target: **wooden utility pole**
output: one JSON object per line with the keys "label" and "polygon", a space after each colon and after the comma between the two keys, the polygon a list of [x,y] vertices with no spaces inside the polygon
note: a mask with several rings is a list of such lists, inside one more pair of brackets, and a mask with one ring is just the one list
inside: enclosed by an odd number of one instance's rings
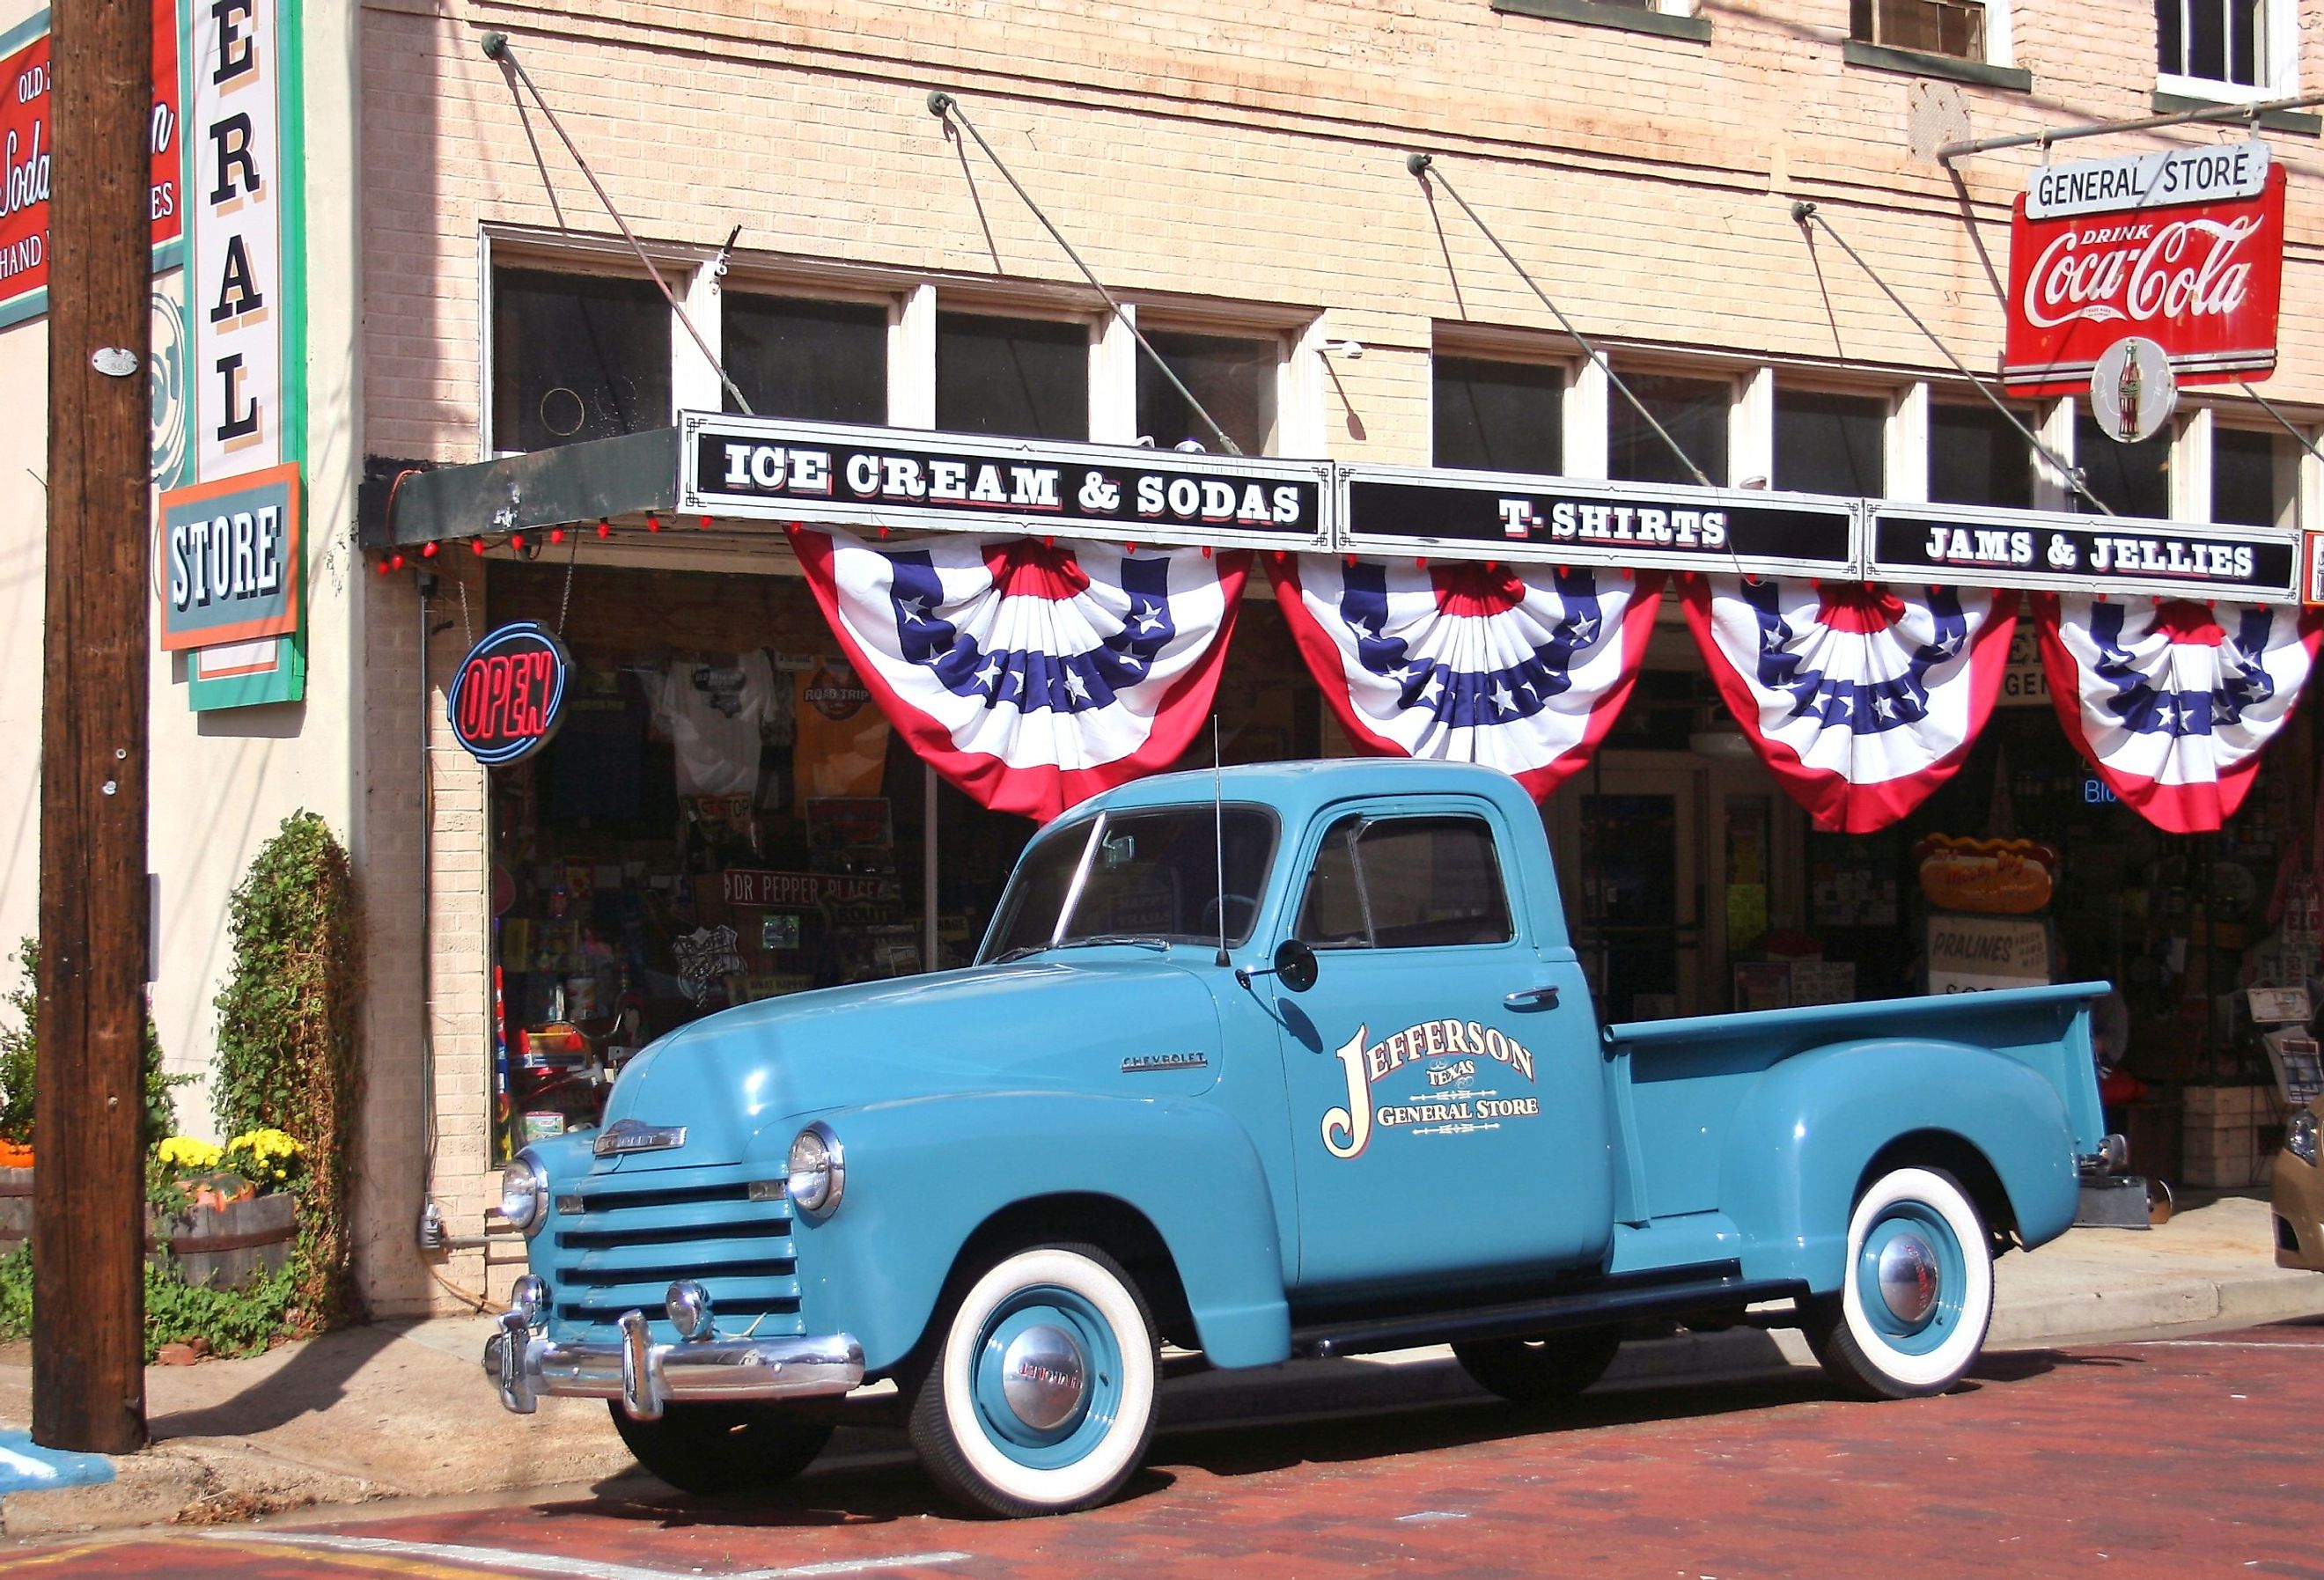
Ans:
{"label": "wooden utility pole", "polygon": [[53,0],[52,39],[48,511],[42,773],[38,1086],[36,1089],[32,1437],[42,1446],[114,1454],[135,1450],[146,1441],[143,1368],[143,1059],[148,929],[147,837],[150,222],[152,10],[149,0]]}

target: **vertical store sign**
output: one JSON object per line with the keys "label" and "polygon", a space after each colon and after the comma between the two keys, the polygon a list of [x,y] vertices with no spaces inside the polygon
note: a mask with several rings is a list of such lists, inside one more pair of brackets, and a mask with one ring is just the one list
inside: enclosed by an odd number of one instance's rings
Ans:
{"label": "vertical store sign", "polygon": [[[296,467],[303,446],[303,289],[298,134],[300,105],[295,0],[193,0],[187,51],[190,77],[184,177],[189,237],[188,296],[193,454],[199,488],[209,491],[245,475]],[[295,630],[197,645],[189,655],[189,702],[196,710],[297,699],[304,694],[304,610]],[[304,536],[293,522],[286,536],[295,544]],[[300,495],[293,486],[288,499],[295,511]]]}

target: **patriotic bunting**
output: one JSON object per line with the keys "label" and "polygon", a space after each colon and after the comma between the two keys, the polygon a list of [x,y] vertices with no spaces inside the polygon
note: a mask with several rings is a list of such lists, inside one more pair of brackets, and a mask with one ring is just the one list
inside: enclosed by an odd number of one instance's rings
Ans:
{"label": "patriotic bunting", "polygon": [[2164,601],[2098,602],[2088,595],[2042,595],[2037,601],[2038,631],[2047,681],[2065,731],[2116,794],[2158,827],[2178,834],[2217,830],[2236,810],[2251,786],[2261,752],[2288,720],[2324,632],[2324,614],[2286,606]]}
{"label": "patriotic bunting", "polygon": [[889,718],[925,761],[984,806],[1047,819],[1099,791],[1172,765],[1196,735],[1214,694],[1247,568],[1245,553],[1184,549],[1136,550],[1093,541],[1053,548],[1033,539],[960,534],[874,547],[844,531],[790,526],[790,538],[823,613]]}
{"label": "patriotic bunting", "polygon": [[1992,709],[2005,670],[2018,595],[1983,588],[1897,588],[1703,575],[1686,592],[1685,614],[1716,685],[1763,760],[1823,832],[1869,832],[1907,815],[1958,770]]}
{"label": "patriotic bunting", "polygon": [[1470,562],[1354,561],[1330,555],[1303,555],[1268,562],[1280,607],[1323,692],[1354,741],[1379,753],[1481,763],[1508,772],[1537,799],[1585,764],[1635,684],[1661,594],[1660,577],[1647,572],[1633,582],[1613,568],[1489,566]]}

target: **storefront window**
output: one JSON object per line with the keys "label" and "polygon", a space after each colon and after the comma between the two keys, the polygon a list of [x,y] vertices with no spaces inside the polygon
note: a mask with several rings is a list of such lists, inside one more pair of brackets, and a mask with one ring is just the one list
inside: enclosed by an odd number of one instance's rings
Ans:
{"label": "storefront window", "polygon": [[493,448],[501,451],[530,451],[577,441],[666,427],[672,421],[670,308],[650,281],[503,268],[493,270]]}
{"label": "storefront window", "polygon": [[2301,448],[2290,434],[2221,427],[2215,428],[2212,441],[2212,519],[2218,522],[2266,526],[2298,525],[2298,462]]}
{"label": "storefront window", "polygon": [[[887,309],[878,304],[834,302],[729,291],[721,313],[721,355],[728,374],[759,416],[876,425],[887,422]],[[730,391],[726,393],[726,410],[738,410]]]}
{"label": "storefront window", "polygon": [[1560,474],[1563,469],[1562,440],[1563,369],[1553,365],[1439,356],[1433,363],[1433,464],[1439,467],[1517,473]]}
{"label": "storefront window", "polygon": [[936,420],[938,429],[957,432],[1083,441],[1089,438],[1089,330],[1081,323],[1020,319],[957,313],[937,315],[936,360]]}
{"label": "storefront window", "polygon": [[[1241,337],[1155,330],[1145,333],[1148,344],[1244,455],[1264,455],[1273,449],[1278,347],[1273,337]],[[1223,452],[1217,435],[1142,351],[1138,358],[1137,431],[1161,448],[1172,448],[1190,440],[1210,452]]]}
{"label": "storefront window", "polygon": [[[2079,411],[2076,420],[2076,463],[2083,468],[2091,492],[2117,514],[2162,519],[2170,515],[2169,467],[2172,434],[2168,428],[2146,440],[2126,445],[2112,438],[2087,411]],[[2076,495],[2079,507],[2089,510],[2089,502]]]}
{"label": "storefront window", "polygon": [[[1716,485],[1727,482],[1729,414],[1733,393],[1730,382],[1667,375],[1624,374],[1623,380],[1684,452]],[[1692,484],[1696,479],[1618,390],[1609,394],[1609,474],[1612,478],[1650,483]]]}
{"label": "storefront window", "polygon": [[[1931,502],[2013,508],[2031,508],[2034,502],[2034,478],[2031,448],[2024,432],[1991,405],[1982,404],[1932,404],[1929,416],[1928,485]],[[2031,411],[2018,413],[2030,430],[2034,420]]]}
{"label": "storefront window", "polygon": [[1786,390],[1778,385],[1775,399],[1775,487],[1784,490],[1859,497],[1880,497],[1884,492],[1886,401],[1879,397]]}

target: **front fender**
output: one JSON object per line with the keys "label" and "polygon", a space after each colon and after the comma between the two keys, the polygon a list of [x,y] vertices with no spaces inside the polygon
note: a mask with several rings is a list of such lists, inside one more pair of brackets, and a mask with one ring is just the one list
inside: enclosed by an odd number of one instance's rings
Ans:
{"label": "front fender", "polygon": [[1289,1355],[1289,1326],[1277,1221],[1261,1165],[1247,1134],[1225,1114],[1194,1102],[1049,1092],[1019,1092],[917,1098],[822,1113],[845,1150],[843,1201],[824,1221],[800,1213],[795,1232],[803,1307],[812,1331],[846,1331],[862,1341],[869,1371],[891,1368],[922,1336],[960,1249],[980,1224],[1016,1202],[1078,1192],[1112,1197],[1142,1214],[1159,1234],[1175,1260],[1204,1352],[1222,1368],[1272,1363]]}
{"label": "front fender", "polygon": [[1746,1278],[1801,1279],[1820,1293],[1837,1290],[1843,1280],[1848,1222],[1863,1170],[1885,1146],[1908,1132],[1935,1131],[1956,1136],[1980,1152],[1997,1174],[2027,1246],[2043,1243],[2070,1227],[2079,1201],[2073,1128],[2064,1099],[2046,1077],[2007,1056],[1962,1043],[1872,1039],[1820,1049],[1781,1061],[1760,1076],[1734,1115],[1723,1147],[1720,1200],[1744,1234]]}

